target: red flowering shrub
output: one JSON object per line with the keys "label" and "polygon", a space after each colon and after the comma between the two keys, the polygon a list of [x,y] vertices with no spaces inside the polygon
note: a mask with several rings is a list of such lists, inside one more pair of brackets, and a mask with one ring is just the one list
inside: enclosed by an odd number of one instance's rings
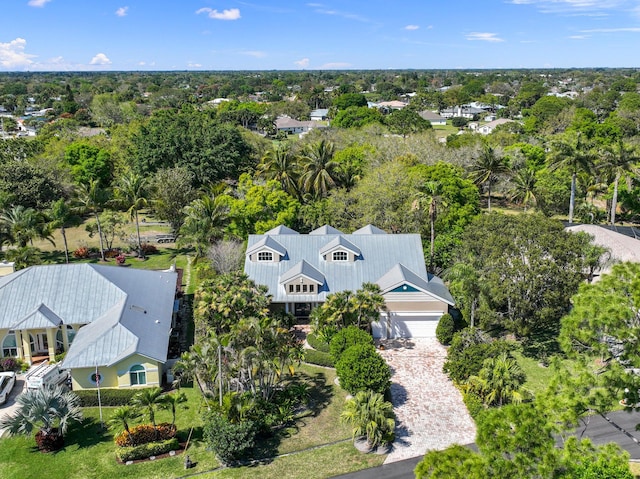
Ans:
{"label": "red flowering shrub", "polygon": [[116,445],[120,447],[135,446],[156,441],[164,441],[173,438],[176,433],[176,427],[168,423],[157,424],[155,431],[153,425],[147,424],[140,425],[130,428],[130,435],[125,431],[123,431],[114,438]]}
{"label": "red flowering shrub", "polygon": [[89,257],[89,249],[85,246],[83,246],[78,248],[73,252],[73,256],[80,259],[85,259]]}
{"label": "red flowering shrub", "polygon": [[117,264],[124,264],[126,260],[126,259],[125,255],[121,253],[115,257]]}

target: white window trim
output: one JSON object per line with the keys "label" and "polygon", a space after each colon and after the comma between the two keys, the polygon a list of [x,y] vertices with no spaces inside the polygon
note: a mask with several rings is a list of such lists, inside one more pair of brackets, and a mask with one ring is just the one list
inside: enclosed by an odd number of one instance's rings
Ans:
{"label": "white window trim", "polygon": [[[337,262],[348,262],[349,260],[349,252],[348,252],[344,250],[336,250],[331,253],[332,255],[332,261]],[[341,259],[337,259],[336,257],[339,253],[342,257],[342,254],[347,255]]]}
{"label": "white window trim", "polygon": [[[264,250],[256,253],[256,258],[257,262],[273,262],[274,258],[274,253],[270,251],[264,251]],[[261,259],[260,256],[261,254],[270,255],[270,259]]]}

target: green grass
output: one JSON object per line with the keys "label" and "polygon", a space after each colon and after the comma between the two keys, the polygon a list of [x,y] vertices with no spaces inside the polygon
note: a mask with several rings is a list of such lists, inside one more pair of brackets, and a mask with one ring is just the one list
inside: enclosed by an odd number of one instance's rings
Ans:
{"label": "green grass", "polygon": [[[188,473],[204,474],[200,477],[245,478],[322,478],[380,465],[386,456],[363,455],[353,448],[349,429],[339,423],[339,416],[347,394],[334,384],[335,371],[301,364],[295,376],[295,381],[306,381],[311,388],[310,410],[297,419],[295,425],[283,431],[263,449],[272,451],[272,455],[261,461],[261,465],[219,469],[220,465],[202,440],[202,416],[203,408],[198,391],[192,388],[182,388],[188,397],[187,409],[178,410],[177,423],[181,440],[185,440],[191,427],[195,427],[187,453],[196,464]],[[183,455],[125,466],[116,462],[112,430],[101,430],[97,408],[84,408],[85,419],[82,424],[72,426],[66,437],[66,449],[54,454],[42,454],[36,450],[34,437],[16,437],[0,439],[0,461],[3,479],[40,479],[44,477],[56,479],[113,478],[175,478],[185,475]],[[156,415],[157,422],[170,422],[171,418],[167,411],[159,411]],[[114,408],[103,408],[103,420],[107,421]],[[287,453],[284,457],[273,457]]]}
{"label": "green grass", "polygon": [[527,389],[536,394],[543,392],[547,387],[551,379],[553,373],[551,368],[541,365],[538,360],[525,356],[518,352],[512,353],[517,360],[518,363],[526,375],[527,380],[524,386]]}

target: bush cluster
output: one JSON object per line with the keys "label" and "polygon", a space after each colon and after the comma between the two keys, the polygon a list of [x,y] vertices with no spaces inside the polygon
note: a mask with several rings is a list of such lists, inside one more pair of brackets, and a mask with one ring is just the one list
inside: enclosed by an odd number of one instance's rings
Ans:
{"label": "bush cluster", "polygon": [[[100,393],[102,406],[121,406],[128,405],[135,394],[142,389],[101,389]],[[81,405],[83,407],[97,407],[98,403],[97,392],[94,390],[80,390],[78,391],[74,391],[80,399]]]}
{"label": "bush cluster", "polygon": [[119,460],[123,462],[145,459],[151,456],[155,456],[166,453],[172,450],[177,450],[181,447],[176,437],[165,441],[154,442],[132,447],[125,447],[117,448],[116,455]]}
{"label": "bush cluster", "polygon": [[6,358],[0,359],[0,371],[21,371],[21,361],[16,358],[10,358]]}
{"label": "bush cluster", "polygon": [[316,350],[321,352],[328,353],[329,351],[329,343],[325,342],[325,341],[320,339],[315,333],[311,333],[307,335],[307,342],[310,346]]}
{"label": "bush cluster", "polygon": [[78,248],[73,252],[73,256],[80,259],[85,259],[89,257],[90,252],[88,247],[83,246]]}
{"label": "bush cluster", "polygon": [[158,249],[157,248],[154,244],[148,243],[142,243],[141,248],[142,246],[142,251],[145,255],[149,255],[158,253]]}
{"label": "bush cluster", "polygon": [[336,372],[339,377],[341,387],[352,394],[362,391],[369,390],[382,394],[390,387],[391,370],[384,360],[377,352],[374,346],[369,344],[359,344],[350,347],[342,353],[340,360],[336,364]]}
{"label": "bush cluster", "polygon": [[143,424],[130,428],[130,434],[125,431],[121,431],[114,439],[115,444],[120,447],[132,446],[136,446],[152,442],[163,441],[173,438],[176,434],[176,427],[168,423],[157,424],[156,428],[149,424]]}
{"label": "bush cluster", "polygon": [[304,352],[304,362],[321,366],[328,367],[334,367],[335,365],[329,353],[324,352],[313,349],[305,349]]}
{"label": "bush cluster", "polygon": [[373,345],[373,339],[371,335],[365,331],[355,326],[351,325],[338,331],[331,340],[329,347],[329,352],[334,363],[338,362],[343,352],[350,347],[359,344],[364,344]]}
{"label": "bush cluster", "polygon": [[451,342],[456,331],[455,323],[453,318],[450,314],[446,313],[440,319],[437,326],[436,331],[436,336],[439,342],[444,345],[449,345]]}
{"label": "bush cluster", "polygon": [[204,436],[205,440],[212,449],[222,463],[227,465],[235,461],[244,457],[255,446],[256,430],[256,426],[254,422],[249,420],[245,420],[237,423],[233,423],[223,414],[219,412],[212,412],[205,418],[204,431]]}

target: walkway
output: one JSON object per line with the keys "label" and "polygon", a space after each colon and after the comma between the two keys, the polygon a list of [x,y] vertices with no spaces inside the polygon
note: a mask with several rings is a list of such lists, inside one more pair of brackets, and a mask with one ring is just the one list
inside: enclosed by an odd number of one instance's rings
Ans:
{"label": "walkway", "polygon": [[391,452],[386,459],[385,464],[423,455],[429,450],[442,450],[455,443],[463,445],[474,442],[476,430],[474,422],[469,415],[460,393],[441,370],[446,357],[446,349],[434,339],[382,340],[383,349],[380,353],[392,369],[392,379],[391,394],[397,419],[396,438]]}

